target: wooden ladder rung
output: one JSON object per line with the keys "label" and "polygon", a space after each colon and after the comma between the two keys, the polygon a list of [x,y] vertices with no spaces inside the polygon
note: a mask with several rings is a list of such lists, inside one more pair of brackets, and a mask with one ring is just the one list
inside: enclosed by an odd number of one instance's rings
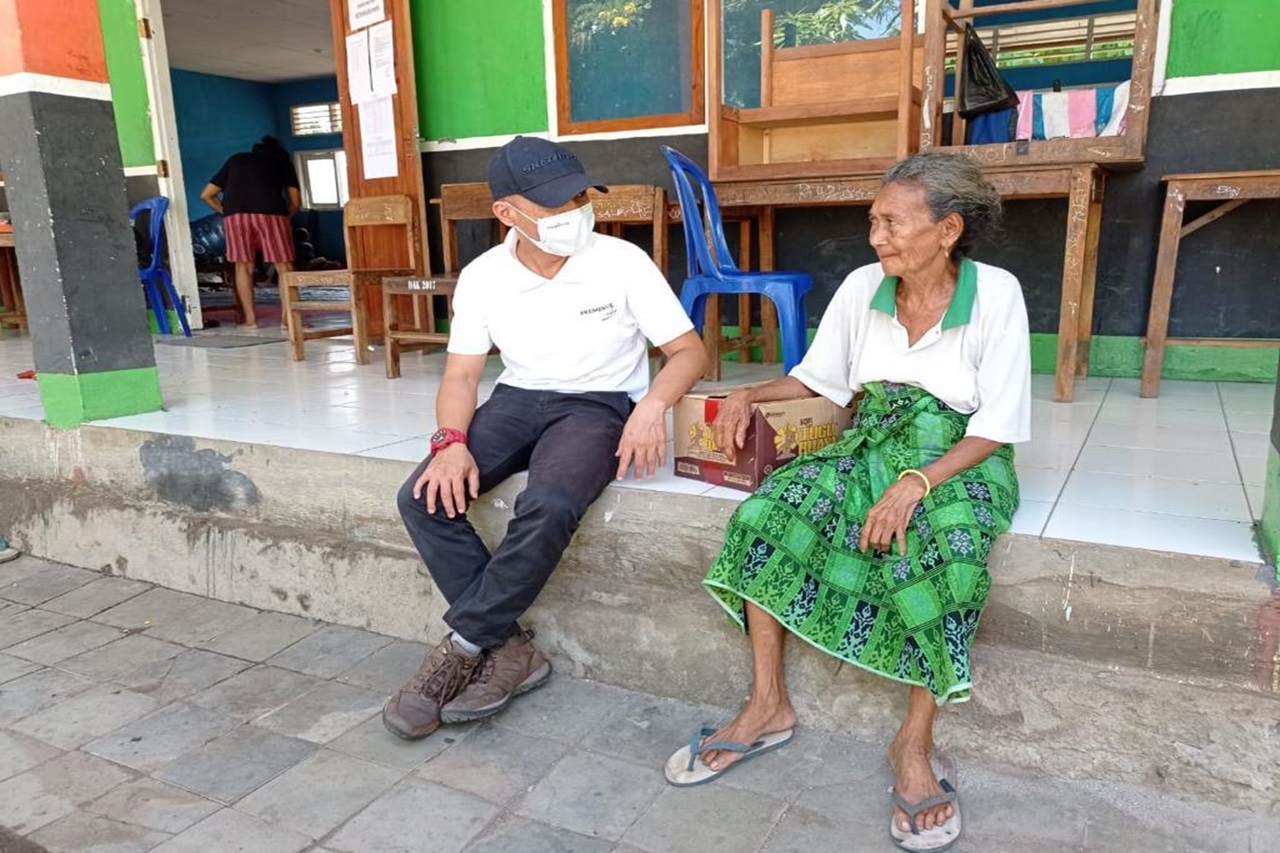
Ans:
{"label": "wooden ladder rung", "polygon": [[387,333],[397,341],[428,343],[447,343],[449,338],[448,333],[409,331],[404,331],[397,330]]}
{"label": "wooden ladder rung", "polygon": [[345,311],[351,311],[353,308],[353,303],[349,302],[338,302],[299,301],[291,303],[290,310],[306,312],[309,311],[326,311],[330,312]]}

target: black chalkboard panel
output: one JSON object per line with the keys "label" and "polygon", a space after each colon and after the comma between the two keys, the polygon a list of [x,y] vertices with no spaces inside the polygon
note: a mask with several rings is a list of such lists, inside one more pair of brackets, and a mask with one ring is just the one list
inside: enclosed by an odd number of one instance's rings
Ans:
{"label": "black chalkboard panel", "polygon": [[[1280,168],[1280,88],[1153,98],[1145,169],[1115,173],[1109,177],[1103,213],[1095,313],[1097,334],[1139,336],[1145,329],[1164,193],[1159,177],[1171,173]],[[1170,328],[1171,335],[1183,337],[1280,337],[1280,202],[1254,201],[1187,238],[1181,247]],[[1023,283],[1033,332],[1057,332],[1066,209],[1065,199],[1007,202],[1004,229],[976,252],[977,259],[1010,269]],[[876,258],[867,241],[868,227],[865,207],[783,209],[777,212],[777,267],[810,271],[815,277],[815,290],[808,300],[810,323],[814,325],[847,272]],[[569,143],[594,177],[607,183],[655,183],[672,190],[658,144],[673,145],[701,164],[706,162],[706,136],[683,136]],[[423,155],[429,193],[437,194],[440,183],[482,180],[491,149]],[[670,280],[678,291],[686,261],[679,229],[672,229]],[[471,255],[463,232],[464,259],[487,246],[488,232],[476,233]],[[437,265],[439,238],[433,217],[432,242]],[[737,322],[730,308],[726,307],[726,321]],[[1188,219],[1201,212],[1193,204]]]}

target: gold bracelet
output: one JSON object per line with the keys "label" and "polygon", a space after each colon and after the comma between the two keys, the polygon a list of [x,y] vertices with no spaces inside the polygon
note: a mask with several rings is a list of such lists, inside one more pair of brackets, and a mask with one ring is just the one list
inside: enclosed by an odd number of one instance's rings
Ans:
{"label": "gold bracelet", "polygon": [[909,475],[914,475],[920,478],[924,483],[926,490],[923,497],[928,497],[931,492],[932,486],[927,476],[921,471],[917,469],[906,469],[901,472],[897,479],[900,480]]}

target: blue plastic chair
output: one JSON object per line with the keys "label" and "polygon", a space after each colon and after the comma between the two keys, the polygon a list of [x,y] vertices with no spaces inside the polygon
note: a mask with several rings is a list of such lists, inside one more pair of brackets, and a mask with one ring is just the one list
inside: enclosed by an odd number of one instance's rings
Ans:
{"label": "blue plastic chair", "polygon": [[174,308],[186,337],[191,337],[191,332],[182,303],[173,284],[171,274],[163,267],[164,253],[164,219],[170,201],[164,196],[155,196],[139,203],[130,210],[130,221],[131,227],[143,212],[149,213],[148,228],[151,259],[149,265],[139,271],[148,305],[155,315],[159,331],[166,336],[172,333],[165,302],[165,295]]}
{"label": "blue plastic chair", "polygon": [[[813,278],[808,273],[773,271],[750,272],[738,269],[727,246],[719,206],[713,186],[697,165],[673,148],[663,145],[661,150],[670,167],[681,208],[688,262],[688,275],[681,291],[681,302],[700,335],[704,322],[707,296],[714,294],[759,294],[772,300],[777,307],[784,373],[788,372],[801,361],[807,346],[807,319],[804,306],[805,296],[813,287]],[[697,183],[714,247],[714,257],[707,241],[702,209],[689,178]]]}

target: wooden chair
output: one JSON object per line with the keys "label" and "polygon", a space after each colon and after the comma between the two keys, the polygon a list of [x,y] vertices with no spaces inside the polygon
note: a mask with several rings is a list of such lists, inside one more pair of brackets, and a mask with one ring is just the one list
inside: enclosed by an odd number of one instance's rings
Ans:
{"label": "wooden chair", "polygon": [[[665,190],[657,186],[645,184],[609,185],[609,193],[600,193],[593,189],[588,191],[594,210],[598,231],[620,238],[625,238],[626,225],[652,225],[652,247],[651,254],[656,265],[664,277],[668,277],[668,216]],[[658,346],[649,346],[648,358],[656,358],[665,364],[665,356]]]}
{"label": "wooden chair", "polygon": [[[426,276],[422,277],[392,276],[383,278],[383,313],[385,325],[385,369],[387,378],[392,379],[401,377],[400,359],[402,351],[427,349],[448,344],[449,334],[436,329],[435,297],[442,297],[445,301],[448,317],[452,320],[452,299],[457,283],[457,276]],[[412,321],[401,313],[407,303],[412,312]]]}
{"label": "wooden chair", "polygon": [[8,328],[21,329],[27,326],[23,294],[18,272],[13,231],[0,231],[0,307],[4,307],[0,314],[0,328]]}
{"label": "wooden chair", "polygon": [[645,184],[610,185],[608,194],[589,189],[598,231],[624,239],[626,225],[650,225],[652,229],[652,256],[655,263],[664,276],[668,276],[668,250],[666,198],[665,190],[657,186]]}
{"label": "wooden chair", "polygon": [[486,182],[443,184],[439,201],[444,275],[456,275],[460,270],[457,230],[458,223],[464,221],[489,221],[497,225],[497,242],[506,237],[506,229],[495,217],[492,210],[493,200]]}
{"label": "wooden chair", "polygon": [[437,330],[439,299],[443,302],[443,316],[451,320],[453,315],[452,300],[460,266],[458,242],[458,223],[466,221],[490,221],[497,225],[496,236],[505,236],[505,229],[492,214],[492,199],[486,182],[442,184],[440,198],[430,201],[439,207],[444,273],[440,275],[410,276],[383,276],[383,309],[386,327],[385,368],[387,378],[399,378],[401,352],[446,346],[449,334]]}
{"label": "wooden chair", "polygon": [[[361,228],[393,227],[403,229],[408,261],[407,268],[392,269],[350,268],[343,270],[307,272],[292,271],[281,275],[280,294],[294,360],[303,360],[305,340],[352,334],[355,343],[358,364],[368,364],[368,343],[366,291],[371,284],[380,286],[383,275],[414,275],[417,255],[412,201],[408,196],[391,195],[351,199],[344,208],[344,237],[349,265],[357,255]],[[302,315],[309,312],[350,312],[352,325],[338,328],[309,329],[304,326]],[[348,298],[344,301],[302,301],[302,288],[319,286],[348,288]]]}

